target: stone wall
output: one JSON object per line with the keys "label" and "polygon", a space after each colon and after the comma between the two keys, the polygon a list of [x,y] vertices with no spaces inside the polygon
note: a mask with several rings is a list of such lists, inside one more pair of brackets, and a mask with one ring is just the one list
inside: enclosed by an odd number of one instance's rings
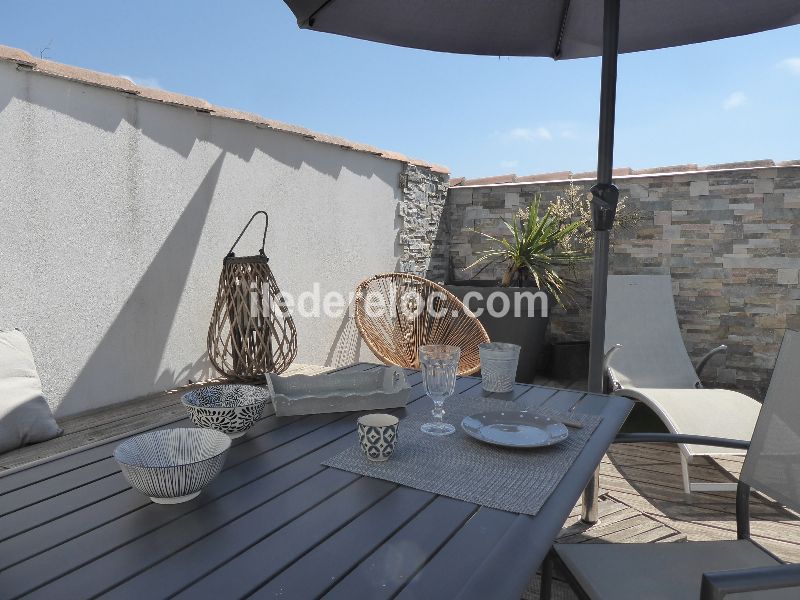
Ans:
{"label": "stone wall", "polygon": [[[665,174],[623,176],[614,179],[631,210],[639,211],[641,219],[635,230],[616,232],[609,265],[612,274],[668,274],[672,277],[677,312],[687,350],[695,360],[711,348],[724,343],[730,347],[726,359],[716,359],[703,374],[705,384],[734,387],[763,398],[785,328],[800,329],[798,274],[800,267],[800,162],[772,164],[761,161],[748,165]],[[455,278],[466,279],[471,274],[463,268],[474,260],[476,251],[485,247],[484,239],[468,230],[474,227],[487,232],[503,233],[503,226],[498,217],[509,219],[538,192],[548,202],[563,192],[569,180],[450,188],[446,221],[451,233],[447,250]],[[578,272],[581,288],[576,308],[555,311],[550,336],[561,339],[588,339],[591,265],[587,262]],[[588,190],[592,179],[573,180]]]}
{"label": "stone wall", "polygon": [[447,271],[448,260],[446,235],[443,228],[446,222],[442,217],[446,202],[448,190],[448,175],[422,166],[406,164],[400,176],[400,185],[401,199],[398,209],[401,222],[400,229],[400,261],[399,270],[425,276],[435,280],[443,279]]}

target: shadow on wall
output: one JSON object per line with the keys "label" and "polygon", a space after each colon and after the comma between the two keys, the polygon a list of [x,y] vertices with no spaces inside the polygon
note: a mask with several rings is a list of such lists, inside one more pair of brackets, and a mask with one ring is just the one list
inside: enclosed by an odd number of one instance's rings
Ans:
{"label": "shadow on wall", "polygon": [[[197,140],[210,140],[224,151],[249,162],[256,149],[273,159],[298,171],[304,164],[337,180],[343,168],[362,177],[382,177],[391,187],[396,187],[397,181],[385,179],[380,169],[373,168],[376,157],[365,153],[345,150],[335,145],[310,141],[299,135],[268,129],[222,117],[216,117],[187,108],[171,106],[141,99],[112,90],[103,89],[35,73],[17,71],[9,66],[8,76],[5,69],[0,69],[0,112],[5,111],[12,98],[54,111],[110,133],[117,132],[123,120],[158,144],[173,150],[185,158],[189,156]],[[50,138],[47,143],[57,143],[57,138]],[[316,146],[315,151],[309,151],[309,144]]]}
{"label": "shadow on wall", "polygon": [[59,411],[74,412],[109,404],[104,398],[113,389],[142,390],[143,395],[155,389],[170,389],[187,378],[198,379],[206,367],[202,358],[173,373],[167,371],[159,373],[160,365],[195,255],[200,237],[214,194],[225,156],[223,151],[213,164],[138,283],[80,372],[59,406]]}
{"label": "shadow on wall", "polygon": [[191,383],[195,383],[209,380],[220,376],[209,360],[207,350],[198,359],[190,363],[179,369],[166,369],[156,378],[154,386],[156,390],[168,390]]}
{"label": "shadow on wall", "polygon": [[341,324],[336,333],[333,344],[326,359],[325,365],[336,368],[349,365],[359,361],[361,346],[361,338],[355,323],[352,313],[352,303],[346,311]]}

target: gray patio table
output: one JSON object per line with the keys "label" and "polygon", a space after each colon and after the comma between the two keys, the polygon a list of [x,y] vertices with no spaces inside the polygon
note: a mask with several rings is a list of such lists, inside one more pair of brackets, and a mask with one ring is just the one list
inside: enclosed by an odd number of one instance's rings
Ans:
{"label": "gray patio table", "polygon": [[[520,399],[554,409],[602,415],[604,419],[536,517],[504,512],[323,466],[321,462],[355,442],[355,413],[279,418],[267,413],[246,436],[234,441],[223,472],[197,499],[182,505],[158,506],[128,486],[111,455],[117,441],[104,443],[0,476],[0,597],[59,598],[312,598],[519,598],[629,412],[632,402],[623,398],[518,384],[506,399]],[[418,371],[408,371],[412,399],[405,412],[430,411]],[[463,377],[457,381],[457,395],[482,395],[479,378]],[[363,363],[348,368],[365,370],[376,366]]]}

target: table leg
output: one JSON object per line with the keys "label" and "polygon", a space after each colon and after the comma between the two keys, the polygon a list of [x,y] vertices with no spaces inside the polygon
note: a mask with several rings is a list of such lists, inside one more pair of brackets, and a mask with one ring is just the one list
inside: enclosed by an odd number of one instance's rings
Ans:
{"label": "table leg", "polygon": [[589,524],[595,524],[599,518],[598,510],[599,496],[599,479],[600,473],[599,468],[595,471],[589,482],[585,488],[582,497],[582,522]]}

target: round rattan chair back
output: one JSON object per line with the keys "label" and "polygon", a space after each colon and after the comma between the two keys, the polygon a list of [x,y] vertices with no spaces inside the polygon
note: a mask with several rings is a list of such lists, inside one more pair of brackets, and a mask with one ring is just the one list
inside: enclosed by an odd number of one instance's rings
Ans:
{"label": "round rattan chair back", "polygon": [[362,282],[356,289],[355,302],[355,323],[363,339],[372,352],[385,363],[407,368],[419,368],[418,350],[419,346],[431,344],[453,345],[461,348],[459,375],[472,375],[480,369],[478,345],[490,340],[483,326],[458,298],[436,283],[415,275],[404,273],[388,273],[374,276]]}

